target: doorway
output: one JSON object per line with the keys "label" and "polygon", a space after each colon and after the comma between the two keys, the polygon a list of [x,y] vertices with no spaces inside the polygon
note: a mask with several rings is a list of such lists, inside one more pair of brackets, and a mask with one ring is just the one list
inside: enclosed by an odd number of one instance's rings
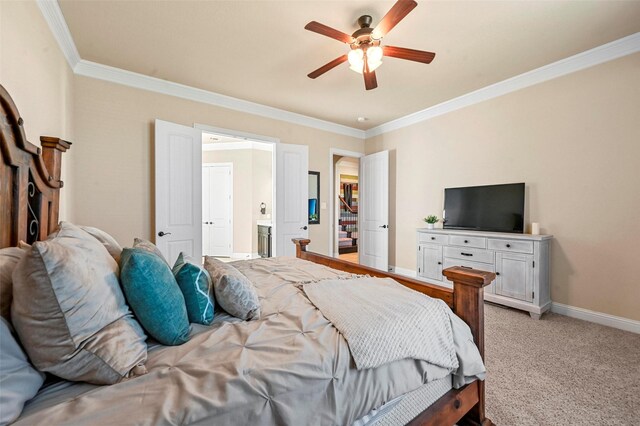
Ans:
{"label": "doorway", "polygon": [[332,213],[333,255],[343,260],[359,264],[359,177],[360,157],[333,153],[332,158],[332,172],[333,192],[332,196],[333,206]]}
{"label": "doorway", "polygon": [[254,141],[243,138],[203,130],[202,140],[203,188],[203,255],[214,256],[226,261],[263,257],[270,251],[259,250],[260,235],[270,232],[273,227],[273,210],[274,202],[273,179],[274,171],[272,143]]}

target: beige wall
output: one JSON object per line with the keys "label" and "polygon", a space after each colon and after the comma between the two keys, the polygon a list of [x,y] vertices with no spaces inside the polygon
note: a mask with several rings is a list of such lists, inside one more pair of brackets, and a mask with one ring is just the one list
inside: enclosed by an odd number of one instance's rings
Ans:
{"label": "beige wall", "polygon": [[[151,239],[153,227],[153,150],[153,123],[156,118],[190,126],[195,122],[230,129],[278,138],[284,143],[309,145],[309,169],[321,171],[321,199],[327,199],[328,191],[329,151],[330,147],[360,152],[364,151],[364,141],[319,130],[203,104],[84,77],[76,76],[75,105],[75,156],[74,213],[76,222],[90,224],[103,228],[124,244],[129,244],[136,235]],[[328,250],[329,225],[325,222],[310,228],[311,249],[325,254]]]}
{"label": "beige wall", "polygon": [[260,203],[264,201],[267,206],[267,214],[271,214],[272,200],[272,152],[254,149],[238,149],[233,150],[207,151],[203,152],[203,163],[233,163],[233,253],[257,253],[257,226],[256,221],[264,218],[260,213]]}
{"label": "beige wall", "polygon": [[390,264],[416,270],[415,229],[424,226],[422,218],[429,214],[442,215],[444,187],[526,181],[526,222],[540,222],[543,232],[553,234],[552,255],[552,301],[619,316],[640,320],[640,282],[636,269],[640,254],[640,54],[635,54],[547,82],[367,140],[366,149],[369,154],[387,148],[391,154],[391,207]]}
{"label": "beige wall", "polygon": [[[60,49],[35,2],[27,1],[0,1],[0,82],[13,98],[24,121],[24,126],[28,140],[40,147],[39,137],[43,135],[54,136],[73,141],[73,101],[74,77]],[[66,190],[73,187],[74,180],[70,173],[72,169],[73,148],[63,156],[63,171],[62,178],[65,182],[65,189],[62,193],[60,219],[73,220],[72,212],[69,207],[73,193]]]}

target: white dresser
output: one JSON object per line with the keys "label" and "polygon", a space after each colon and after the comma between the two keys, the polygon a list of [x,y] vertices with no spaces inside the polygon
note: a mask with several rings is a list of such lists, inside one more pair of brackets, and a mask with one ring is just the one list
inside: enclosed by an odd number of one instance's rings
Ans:
{"label": "white dresser", "polygon": [[428,282],[452,288],[452,284],[442,275],[442,270],[454,266],[458,266],[494,272],[497,279],[484,290],[485,300],[523,310],[529,312],[532,318],[536,319],[551,307],[550,292],[550,283],[549,244],[553,236],[470,231],[417,229],[417,278]]}

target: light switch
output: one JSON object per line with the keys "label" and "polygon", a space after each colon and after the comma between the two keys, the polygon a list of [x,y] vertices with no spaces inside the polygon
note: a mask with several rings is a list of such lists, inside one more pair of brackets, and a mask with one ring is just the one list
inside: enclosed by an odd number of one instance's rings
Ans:
{"label": "light switch", "polygon": [[321,202],[321,208],[322,210],[326,210],[327,209],[327,205],[326,202]]}

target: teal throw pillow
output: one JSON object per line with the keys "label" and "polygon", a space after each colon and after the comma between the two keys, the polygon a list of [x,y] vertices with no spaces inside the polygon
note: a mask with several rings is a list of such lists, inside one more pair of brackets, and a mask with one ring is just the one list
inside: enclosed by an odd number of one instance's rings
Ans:
{"label": "teal throw pillow", "polygon": [[121,284],[128,303],[142,326],[152,337],[162,344],[171,346],[185,343],[189,337],[189,322],[184,297],[167,263],[161,258],[155,254],[140,248],[125,248],[121,254],[120,273]]}
{"label": "teal throw pillow", "polygon": [[188,317],[190,322],[206,325],[210,325],[214,317],[214,302],[212,294],[212,283],[209,274],[203,267],[193,263],[191,260],[182,253],[180,253],[172,271],[185,300]]}

